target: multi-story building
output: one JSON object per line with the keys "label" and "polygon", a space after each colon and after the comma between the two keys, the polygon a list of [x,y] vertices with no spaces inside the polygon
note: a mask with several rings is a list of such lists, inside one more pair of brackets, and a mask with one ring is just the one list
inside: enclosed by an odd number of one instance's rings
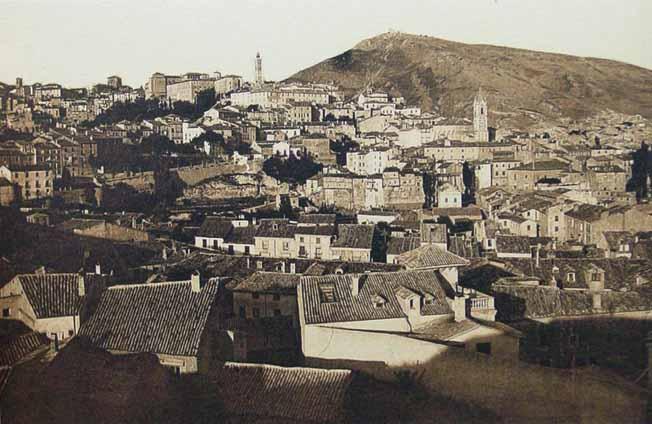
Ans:
{"label": "multi-story building", "polygon": [[372,150],[363,150],[356,152],[347,152],[346,165],[347,169],[352,172],[359,175],[368,175],[381,174],[389,165],[389,156],[390,151],[389,148],[384,148],[380,147]]}
{"label": "multi-story building", "polygon": [[173,102],[178,101],[183,101],[193,103],[196,101],[198,94],[205,90],[214,89],[215,80],[211,78],[205,79],[193,79],[183,80],[166,85],[166,95],[169,100]]}
{"label": "multi-story building", "polygon": [[509,190],[516,191],[534,191],[537,182],[546,179],[560,179],[571,170],[568,163],[558,160],[554,160],[540,161],[528,163],[506,170]]}
{"label": "multi-story building", "polygon": [[214,87],[216,95],[223,95],[234,91],[239,89],[243,84],[243,78],[239,76],[235,75],[226,75],[216,79],[214,83]]}
{"label": "multi-story building", "polygon": [[53,193],[54,172],[45,166],[31,165],[26,166],[13,166],[15,167],[0,166],[0,175],[18,187],[21,199],[24,200],[30,200],[42,198],[52,197]]}

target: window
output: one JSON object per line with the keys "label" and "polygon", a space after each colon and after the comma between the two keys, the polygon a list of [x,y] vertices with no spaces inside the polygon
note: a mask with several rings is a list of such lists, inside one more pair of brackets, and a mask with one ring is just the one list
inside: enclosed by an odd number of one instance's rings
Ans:
{"label": "window", "polygon": [[316,237],[315,242],[315,243],[319,245],[321,243],[321,239],[320,237]]}
{"label": "window", "polygon": [[279,309],[274,309],[273,313],[275,317],[276,316],[281,316],[281,310]]}
{"label": "window", "polygon": [[414,299],[410,299],[409,303],[410,309],[415,309],[414,303]]}
{"label": "window", "polygon": [[280,294],[274,294],[273,296],[273,300],[276,301],[280,301]]}
{"label": "window", "polygon": [[10,315],[10,309],[8,308],[4,308],[2,312],[3,319],[4,318],[10,317],[11,313]]}
{"label": "window", "polygon": [[253,317],[255,318],[259,318],[260,316],[260,312],[259,308],[253,308]]}
{"label": "window", "polygon": [[597,282],[601,280],[600,275],[600,273],[596,272],[594,273],[592,273],[592,281]]}
{"label": "window", "polygon": [[555,222],[559,222],[559,216],[555,216]]}
{"label": "window", "polygon": [[571,272],[567,274],[567,282],[575,282],[575,273],[573,272]]}
{"label": "window", "polygon": [[253,293],[251,294],[252,298],[253,299],[259,299],[260,295],[257,293]]}
{"label": "window", "polygon": [[208,244],[206,239],[203,239],[202,242],[204,248],[207,248],[207,244]]}
{"label": "window", "polygon": [[239,314],[240,318],[246,318],[246,307],[241,305],[239,308]]}
{"label": "window", "polygon": [[[334,284],[330,283],[323,283],[319,285],[320,299],[322,303],[335,303],[336,301]],[[337,275],[337,270],[336,273]]]}
{"label": "window", "polygon": [[69,330],[68,332],[68,336],[71,337],[74,335],[74,331],[73,330]]}
{"label": "window", "polygon": [[288,251],[289,249],[289,242],[283,242],[283,249],[284,251]]}
{"label": "window", "polygon": [[491,354],[491,343],[480,343],[476,344],[476,351],[479,353],[481,353],[489,355]]}
{"label": "window", "polygon": [[263,240],[262,243],[262,248],[264,249],[268,249],[269,245],[269,242],[267,240]]}
{"label": "window", "polygon": [[559,227],[557,226],[555,226],[554,229],[555,232],[559,232]]}
{"label": "window", "polygon": [[301,243],[304,243],[305,241],[303,236],[302,235],[299,239]]}

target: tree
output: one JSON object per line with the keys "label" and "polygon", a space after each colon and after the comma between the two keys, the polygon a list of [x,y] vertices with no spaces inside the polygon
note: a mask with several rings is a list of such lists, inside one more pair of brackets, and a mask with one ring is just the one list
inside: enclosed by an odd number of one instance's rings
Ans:
{"label": "tree", "polygon": [[350,139],[349,137],[343,136],[342,138],[334,141],[330,141],[330,148],[336,155],[337,164],[344,166],[346,165],[346,153],[359,150],[360,144]]}
{"label": "tree", "polygon": [[465,187],[465,191],[464,195],[467,202],[472,202],[474,198],[475,194],[475,172],[472,166],[470,166],[468,162],[464,162],[463,167],[463,182]]}
{"label": "tree", "polygon": [[289,158],[272,157],[265,161],[263,165],[263,169],[266,174],[283,182],[297,184],[304,184],[306,180],[315,175],[322,169],[321,165],[314,162],[307,156],[297,157],[291,152]]}
{"label": "tree", "polygon": [[636,151],[633,155],[634,162],[632,166],[632,176],[627,185],[627,191],[636,192],[636,196],[639,201],[647,197],[649,192],[648,182],[648,178],[652,177],[652,152],[650,152],[649,146],[643,142],[640,149]]}

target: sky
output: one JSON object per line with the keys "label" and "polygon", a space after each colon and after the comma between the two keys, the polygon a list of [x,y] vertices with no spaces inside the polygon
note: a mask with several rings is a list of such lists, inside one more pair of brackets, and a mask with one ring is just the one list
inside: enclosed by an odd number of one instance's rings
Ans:
{"label": "sky", "polygon": [[224,74],[238,74],[248,79],[253,79],[255,53],[261,51],[265,79],[283,79],[304,68],[345,51],[364,39],[392,30],[436,37],[467,43],[490,44],[618,60],[652,69],[652,30],[648,27],[652,19],[652,0],[155,0],[0,0],[0,81],[12,84],[17,76],[22,76],[26,84],[57,82],[69,87],[78,87],[106,81],[107,75],[121,75],[124,83],[138,88],[155,72],[173,74],[220,71]]}

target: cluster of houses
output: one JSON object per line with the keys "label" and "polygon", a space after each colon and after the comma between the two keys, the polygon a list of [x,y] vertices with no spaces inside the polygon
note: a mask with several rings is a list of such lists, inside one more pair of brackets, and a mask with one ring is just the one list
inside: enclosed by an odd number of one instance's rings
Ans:
{"label": "cluster of houses", "polygon": [[[67,216],[62,222],[51,222],[47,209],[29,215],[28,223],[51,226],[76,236],[125,243],[146,243],[155,238],[164,245],[160,258],[139,267],[148,276],[138,283],[116,280],[111,272],[54,273],[41,269],[13,276],[0,287],[1,318],[20,321],[30,329],[27,351],[79,337],[114,354],[148,352],[176,373],[205,373],[228,360],[223,377],[235,381],[251,373],[281,380],[291,373],[266,365],[238,365],[234,362],[354,369],[378,373],[393,369],[417,369],[449,352],[459,352],[467,358],[494,356],[510,362],[519,360],[524,333],[534,331],[527,324],[579,318],[624,316],[648,319],[652,306],[652,205],[627,190],[640,140],[623,136],[646,128],[647,123],[637,120],[580,133],[567,129],[539,135],[489,128],[488,94],[480,90],[473,102],[473,119],[447,119],[408,104],[403,97],[369,89],[347,100],[336,87],[325,84],[264,82],[258,57],[256,82],[248,83],[233,75],[189,73],[179,76],[154,73],[143,90],[133,90],[113,76],[90,97],[54,85],[26,87],[18,80],[7,115],[11,128],[32,130],[17,124],[32,96],[33,112],[42,111],[63,125],[39,133],[30,141],[19,139],[0,143],[0,207],[53,198],[58,179],[79,183],[67,193],[84,203],[104,184],[128,182],[138,191],[153,191],[154,172],[124,177],[108,176],[95,165],[97,159],[117,158],[144,137],[155,134],[223,161],[215,167],[238,166],[239,172],[261,175],[260,162],[273,158],[308,157],[322,169],[304,181],[278,185],[276,199],[266,198],[262,206],[223,209],[177,203],[167,222],[156,225],[141,214]],[[89,106],[102,101],[129,101],[136,95],[165,102],[195,102],[205,90],[214,90],[218,102],[193,121],[174,115],[83,130],[75,124],[110,107]],[[228,152],[204,134],[248,145],[251,153]],[[338,397],[350,381],[350,371],[337,371]],[[301,369],[300,378],[328,378],[325,370]],[[214,179],[216,174],[199,170],[190,180],[193,184]],[[282,218],[281,203],[288,198],[292,214]],[[59,117],[49,106],[67,109]],[[67,95],[80,98],[69,104]]]}

